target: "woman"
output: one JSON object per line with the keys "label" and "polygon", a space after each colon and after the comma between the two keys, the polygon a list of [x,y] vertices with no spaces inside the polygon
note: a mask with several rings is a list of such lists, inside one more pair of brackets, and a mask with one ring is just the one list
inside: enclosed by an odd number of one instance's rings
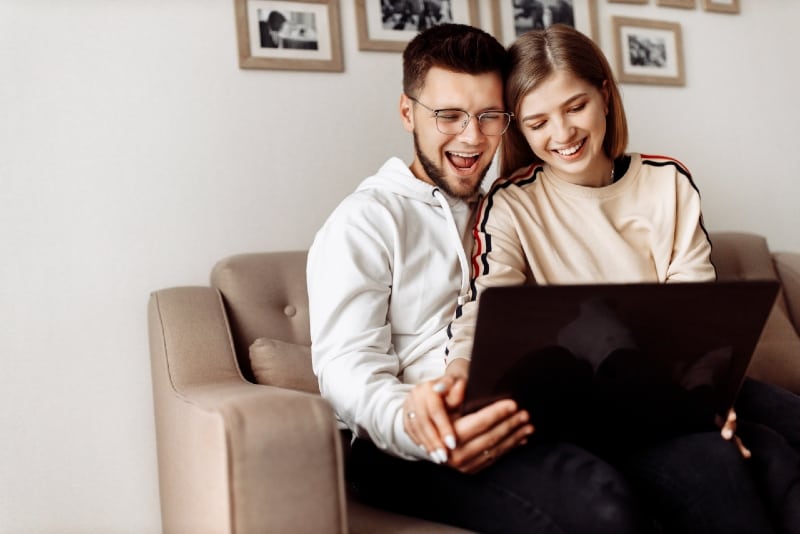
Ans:
{"label": "woman", "polygon": [[[522,35],[510,49],[512,69],[506,85],[506,100],[517,121],[503,142],[499,179],[481,203],[474,228],[472,299],[459,308],[453,321],[448,346],[448,374],[465,378],[481,290],[496,285],[714,281],[715,271],[710,259],[711,246],[703,224],[699,192],[685,166],[673,158],[625,153],[629,134],[622,102],[609,65],[601,50],[587,37],[569,26],[557,25]],[[637,448],[626,458],[609,458],[645,496],[651,514],[671,532],[771,531],[773,524],[788,532],[799,532],[797,454],[769,428],[747,428],[766,447],[755,455],[781,455],[789,474],[781,477],[758,470],[752,477],[744,458],[750,454],[738,441],[740,453],[714,431],[694,433]],[[613,435],[595,449],[603,456]],[[722,433],[727,439],[733,435],[730,423]],[[581,442],[591,447],[593,435]]]}

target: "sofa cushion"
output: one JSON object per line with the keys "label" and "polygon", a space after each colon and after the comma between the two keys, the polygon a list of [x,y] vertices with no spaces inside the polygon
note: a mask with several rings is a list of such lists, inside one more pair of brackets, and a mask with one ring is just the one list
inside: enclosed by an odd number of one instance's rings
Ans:
{"label": "sofa cushion", "polygon": [[800,341],[790,320],[784,308],[779,301],[768,318],[758,344],[755,349],[747,374],[753,378],[766,382],[776,384],[794,392],[800,392]]}
{"label": "sofa cushion", "polygon": [[257,338],[249,348],[250,364],[257,383],[319,394],[318,381],[312,370],[310,347],[269,338]]}

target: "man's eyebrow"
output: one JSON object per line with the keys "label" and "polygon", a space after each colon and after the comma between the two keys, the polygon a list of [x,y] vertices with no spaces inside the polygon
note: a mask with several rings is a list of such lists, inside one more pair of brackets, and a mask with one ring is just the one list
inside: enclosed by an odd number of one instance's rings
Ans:
{"label": "man's eyebrow", "polygon": [[[560,107],[566,107],[570,105],[575,101],[587,95],[589,93],[579,93],[574,95],[561,103]],[[547,115],[544,113],[534,113],[522,117],[520,120],[523,121],[530,120],[536,118],[540,116]]]}

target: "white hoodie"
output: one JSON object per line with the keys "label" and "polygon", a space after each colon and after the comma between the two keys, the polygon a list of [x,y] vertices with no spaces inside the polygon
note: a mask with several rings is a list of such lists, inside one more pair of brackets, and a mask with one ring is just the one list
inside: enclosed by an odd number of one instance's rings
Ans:
{"label": "white hoodie", "polygon": [[467,234],[472,211],[468,202],[447,197],[435,187],[417,179],[400,159],[392,158],[383,165],[377,174],[367,179],[337,207],[317,234],[309,252],[307,269],[313,366],[323,396],[331,402],[341,421],[359,437],[368,437],[381,449],[407,459],[428,457],[409,437],[404,430],[402,404],[415,383],[441,376],[445,370],[444,347],[447,340],[446,329],[453,315],[459,296],[468,293],[469,273],[464,244],[472,242]]}

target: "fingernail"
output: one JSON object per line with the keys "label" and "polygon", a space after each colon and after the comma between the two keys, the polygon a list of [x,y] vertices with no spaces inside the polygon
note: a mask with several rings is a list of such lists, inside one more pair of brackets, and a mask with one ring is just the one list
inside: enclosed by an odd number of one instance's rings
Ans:
{"label": "fingernail", "polygon": [[727,440],[731,439],[733,435],[733,433],[731,429],[726,428],[722,430],[722,437]]}
{"label": "fingernail", "polygon": [[433,463],[440,464],[441,462],[439,457],[437,453],[437,451],[431,451],[429,454],[430,457]]}
{"label": "fingernail", "polygon": [[447,460],[447,452],[443,449],[442,448],[438,448],[435,452],[436,452],[439,459],[439,463],[445,463]]}
{"label": "fingernail", "polygon": [[451,450],[455,449],[456,445],[456,441],[453,435],[448,435],[444,437],[444,441],[447,447]]}
{"label": "fingernail", "polygon": [[447,387],[444,383],[438,382],[434,384],[432,388],[435,393],[440,394],[446,391]]}

